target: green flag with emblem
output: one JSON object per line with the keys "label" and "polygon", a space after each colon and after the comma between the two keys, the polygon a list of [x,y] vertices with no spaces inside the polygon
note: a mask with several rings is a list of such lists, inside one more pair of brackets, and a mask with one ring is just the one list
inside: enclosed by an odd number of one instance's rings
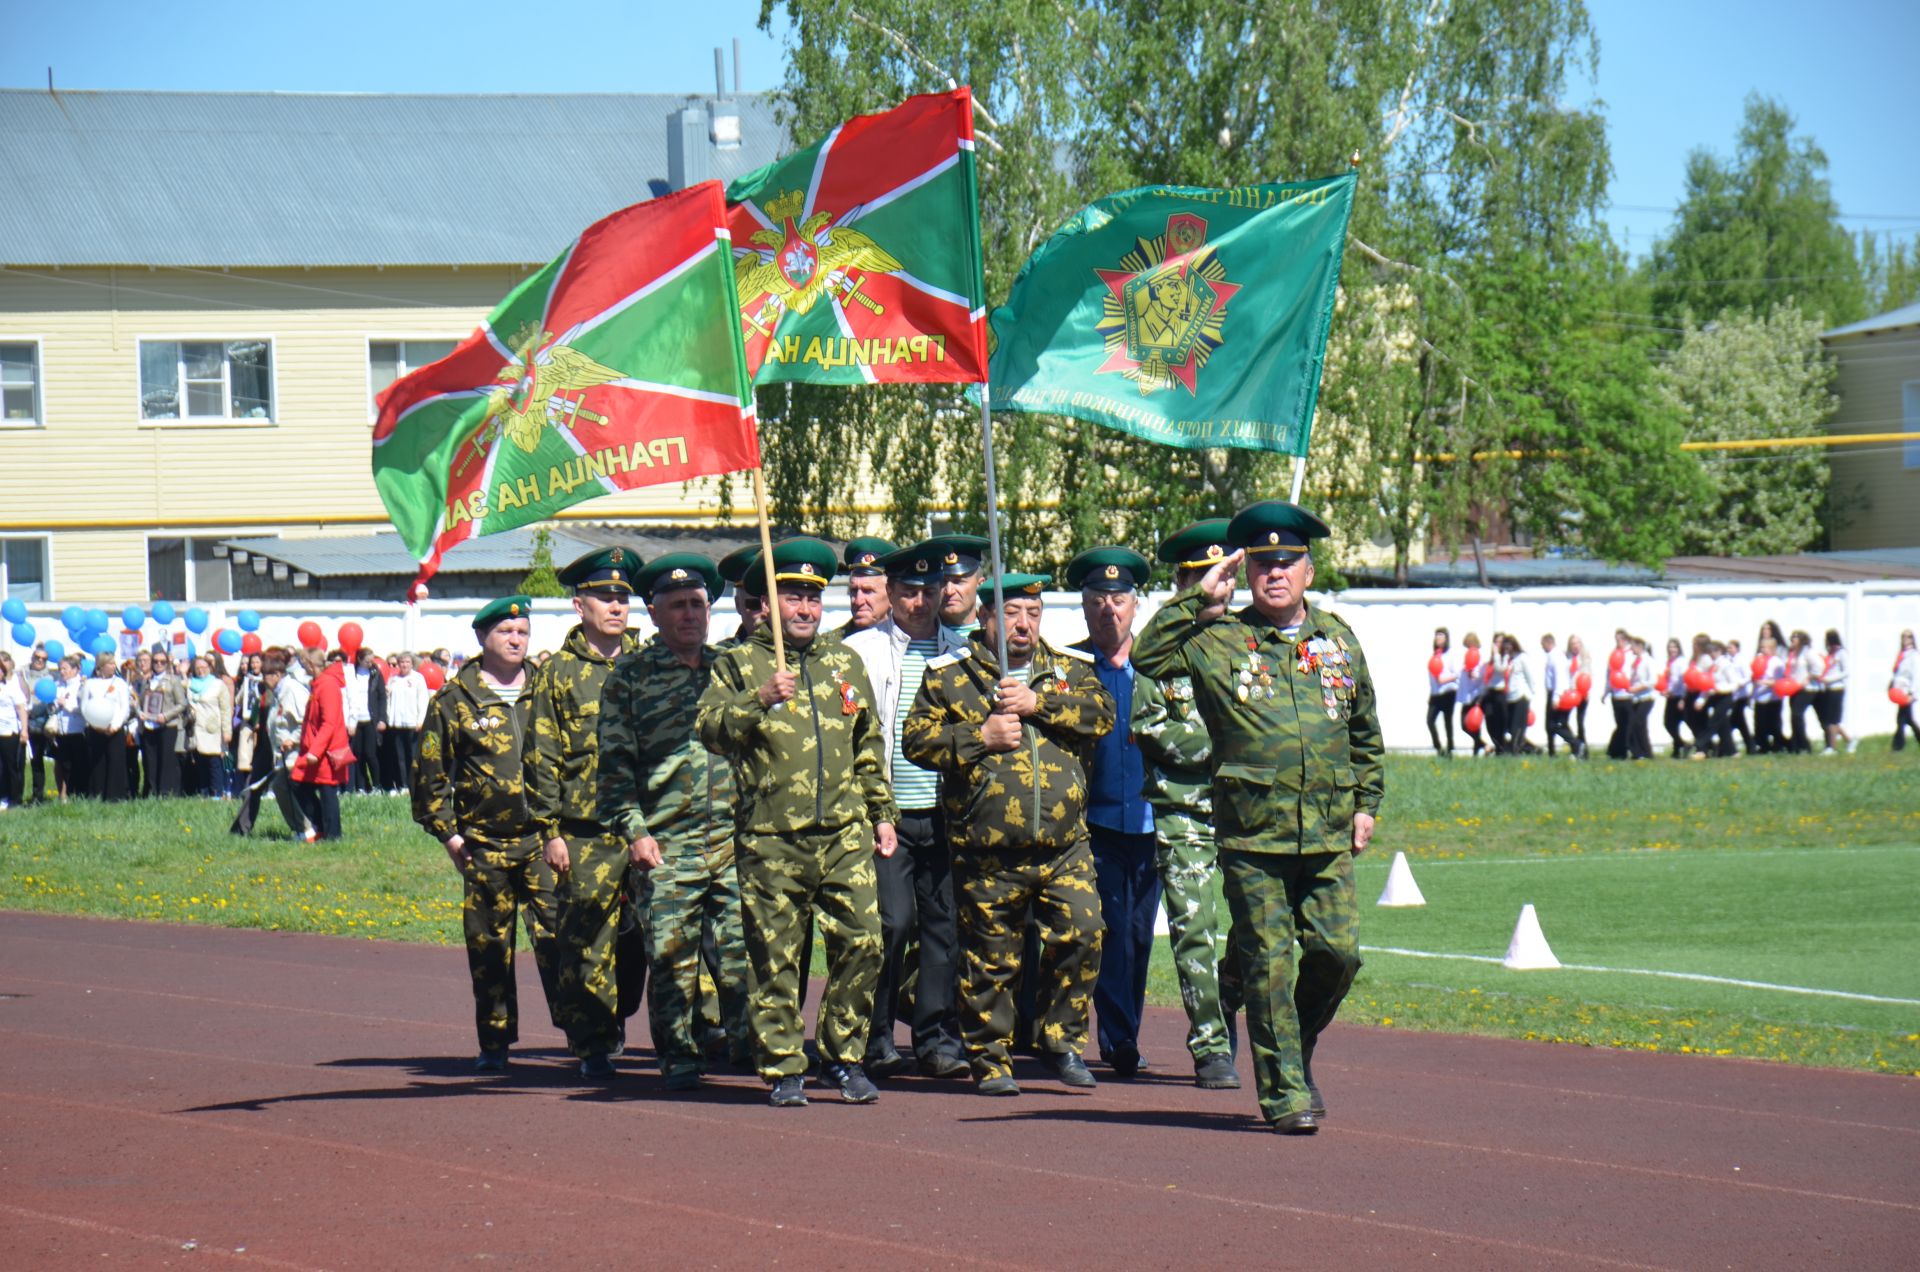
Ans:
{"label": "green flag with emblem", "polygon": [[1066,415],[1181,448],[1232,447],[1306,456],[1356,181],[1349,174],[1320,180],[1219,189],[1154,185],[1107,196],[1081,210],[1030,257],[990,322],[997,345],[990,364],[991,402],[996,409]]}

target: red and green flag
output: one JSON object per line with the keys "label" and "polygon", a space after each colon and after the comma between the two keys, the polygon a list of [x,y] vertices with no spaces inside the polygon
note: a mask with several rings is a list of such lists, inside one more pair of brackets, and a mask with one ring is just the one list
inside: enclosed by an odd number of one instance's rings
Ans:
{"label": "red and green flag", "polygon": [[892,111],[850,119],[816,144],[738,179],[728,187],[739,306],[737,320],[754,380],[847,384],[902,382],[978,382],[986,376],[987,348],[971,93],[965,86],[946,93],[912,97]]}
{"label": "red and green flag", "polygon": [[999,342],[991,361],[993,408],[1066,415],[1181,448],[1231,447],[1306,456],[1355,189],[1355,176],[1348,174],[1328,179],[1222,189],[1156,186],[1110,195],[1085,207],[1032,254],[991,323]]}
{"label": "red and green flag", "polygon": [[740,335],[726,205],[719,182],[708,182],[615,213],[589,227],[567,252],[516,287],[473,334],[445,358],[401,379],[380,395],[371,459],[375,484],[406,547],[423,564],[412,593],[419,596],[447,550],[464,539],[519,528],[586,500],[629,489],[752,468],[760,463],[751,387]]}

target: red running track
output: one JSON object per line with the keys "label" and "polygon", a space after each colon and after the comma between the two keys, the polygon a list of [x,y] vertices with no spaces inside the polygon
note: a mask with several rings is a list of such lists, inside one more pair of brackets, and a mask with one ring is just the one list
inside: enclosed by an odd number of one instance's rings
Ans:
{"label": "red running track", "polygon": [[[579,1085],[542,1012],[506,1079],[469,1077],[473,1039],[464,959],[460,950],[286,934],[8,914],[0,917],[0,1247],[10,1268],[209,1266],[364,1269],[443,1267],[805,1266],[1525,1268],[1550,1267],[1913,1268],[1920,1254],[1920,1081],[1848,1072],[1335,1026],[1316,1066],[1333,1112],[1318,1138],[1286,1139],[1262,1130],[1250,1090],[1211,1093],[1191,1086],[1178,1013],[1150,1008],[1143,1044],[1156,1072],[1079,1094],[1025,1067],[1021,1099],[987,1100],[958,1083],[895,1079],[874,1107],[850,1107],[821,1092],[805,1110],[771,1110],[756,1079],[723,1077],[692,1096],[666,1096],[643,1050],[610,1088]],[[522,1003],[541,1003],[523,959]]]}

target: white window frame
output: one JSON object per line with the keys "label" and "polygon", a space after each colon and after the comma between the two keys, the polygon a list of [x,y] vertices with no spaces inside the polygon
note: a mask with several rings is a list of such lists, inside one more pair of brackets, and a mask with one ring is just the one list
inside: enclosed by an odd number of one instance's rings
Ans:
{"label": "white window frame", "polygon": [[[52,549],[52,535],[48,533],[16,533],[0,532],[0,542],[16,540],[36,540],[41,543],[44,569],[44,594],[42,604],[57,599],[54,569],[54,555]],[[0,551],[0,596],[12,596],[12,584],[6,568],[4,551]]]}
{"label": "white window frame", "polygon": [[[278,383],[279,361],[276,337],[267,335],[203,334],[165,334],[136,335],[134,351],[135,367],[135,415],[138,426],[144,428],[241,428],[278,426],[281,401]],[[269,413],[265,418],[188,415],[185,390],[186,380],[183,354],[176,358],[176,388],[179,394],[179,415],[174,418],[149,418],[144,415],[141,400],[144,395],[144,383],[141,378],[143,347],[149,343],[170,343],[179,346],[202,343],[230,344],[257,341],[268,345],[268,373]],[[222,391],[224,410],[232,411],[231,358],[222,355]]]}
{"label": "white window frame", "polygon": [[[206,601],[198,597],[191,545],[195,539],[227,539],[268,536],[280,533],[285,527],[261,523],[252,526],[188,527],[174,527],[142,531],[142,572],[148,600],[154,596],[151,572],[151,542],[155,539],[180,539],[186,544],[185,585],[186,599],[174,604],[200,604],[242,608],[247,603],[236,598],[226,601]],[[232,568],[230,555],[227,559],[230,581]]]}
{"label": "white window frame", "polygon": [[[373,388],[372,345],[376,343],[393,343],[401,345],[404,359],[404,346],[411,342],[446,342],[456,349],[471,333],[460,335],[435,335],[414,333],[405,335],[369,334],[366,340],[366,350],[365,367],[369,426],[377,422],[378,411],[375,399],[381,390]],[[401,378],[419,367],[407,366],[396,379]]]}
{"label": "white window frame", "polygon": [[34,389],[35,393],[34,418],[27,420],[8,420],[0,413],[0,428],[13,429],[36,429],[45,427],[47,411],[46,404],[46,370],[43,339],[36,335],[12,334],[0,334],[0,344],[30,345],[34,348],[35,371]]}

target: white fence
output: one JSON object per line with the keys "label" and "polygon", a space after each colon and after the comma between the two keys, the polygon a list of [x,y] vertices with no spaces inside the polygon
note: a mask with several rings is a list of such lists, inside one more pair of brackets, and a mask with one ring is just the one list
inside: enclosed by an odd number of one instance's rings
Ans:
{"label": "white fence", "polygon": [[[1536,658],[1541,633],[1552,632],[1563,647],[1568,634],[1579,634],[1597,661],[1595,680],[1600,680],[1616,627],[1646,638],[1657,653],[1670,635],[1687,643],[1697,631],[1739,640],[1750,658],[1760,623],[1773,618],[1785,630],[1805,629],[1818,644],[1828,628],[1839,630],[1851,657],[1845,724],[1854,735],[1890,732],[1893,709],[1885,693],[1902,628],[1920,628],[1920,581],[1843,584],[1710,584],[1661,589],[1640,587],[1560,587],[1503,591],[1476,589],[1366,589],[1312,598],[1337,612],[1355,628],[1374,674],[1387,746],[1400,750],[1425,749],[1426,668],[1434,627],[1448,626],[1457,648],[1464,633],[1513,632]],[[417,606],[372,602],[255,601],[204,605],[210,621],[199,647],[220,627],[236,627],[239,612],[251,608],[262,616],[260,634],[267,645],[292,645],[301,622],[318,621],[331,643],[343,621],[359,622],[367,647],[384,654],[395,649],[471,651],[473,603],[430,599]],[[1077,594],[1051,593],[1046,597],[1044,635],[1056,644],[1079,640],[1086,634]],[[535,602],[532,647],[556,648],[574,621],[570,601]],[[28,614],[39,638],[64,638],[61,603],[32,603]],[[1596,694],[1589,716],[1589,738],[1603,744],[1613,725]],[[717,639],[734,629],[731,601],[718,604],[712,629]],[[828,590],[828,627],[845,620],[844,594],[837,588]],[[1538,701],[1533,739],[1544,740],[1545,702]],[[1143,599],[1142,624],[1166,595]],[[151,618],[141,633],[149,645],[161,636]],[[635,607],[635,626],[650,633],[643,608]],[[111,607],[115,635],[120,634],[119,607]],[[185,631],[177,617],[171,635]]]}

